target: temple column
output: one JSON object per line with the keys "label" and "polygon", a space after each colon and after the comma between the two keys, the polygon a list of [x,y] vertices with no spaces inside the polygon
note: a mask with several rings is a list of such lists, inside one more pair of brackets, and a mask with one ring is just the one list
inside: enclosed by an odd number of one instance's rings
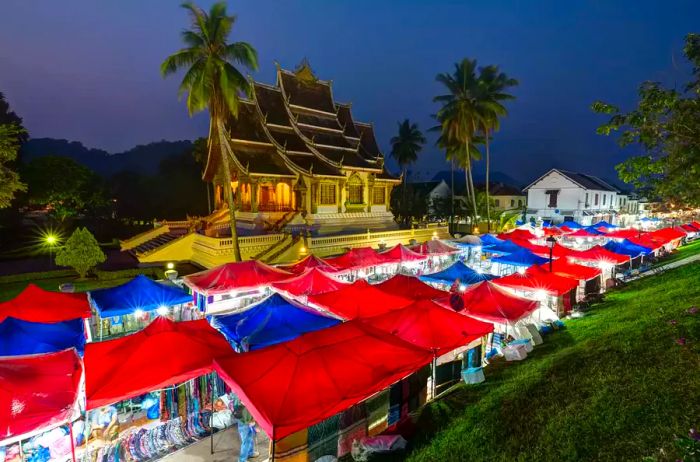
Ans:
{"label": "temple column", "polygon": [[366,205],[366,212],[370,213],[372,210],[372,205],[373,191],[372,191],[374,183],[374,177],[368,176],[365,187],[363,190],[364,196],[363,201]]}
{"label": "temple column", "polygon": [[318,210],[319,194],[320,186],[319,188],[320,182],[317,180],[313,180],[311,184],[310,201],[311,214],[316,214]]}
{"label": "temple column", "polygon": [[345,186],[345,179],[340,179],[337,184],[337,197],[338,213],[344,213],[344,205],[347,198]]}
{"label": "temple column", "polygon": [[251,204],[251,213],[258,213],[258,193],[259,189],[258,180],[251,178],[250,182]]}
{"label": "temple column", "polygon": [[242,188],[242,181],[239,180],[236,187],[235,194],[235,202],[236,210],[241,210],[242,206],[242,197],[243,193]]}

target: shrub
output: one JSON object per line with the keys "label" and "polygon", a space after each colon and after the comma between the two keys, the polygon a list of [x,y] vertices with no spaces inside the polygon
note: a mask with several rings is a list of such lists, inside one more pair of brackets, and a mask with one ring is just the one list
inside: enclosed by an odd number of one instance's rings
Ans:
{"label": "shrub", "polygon": [[55,260],[57,265],[71,267],[79,274],[80,278],[85,278],[90,270],[100,263],[104,262],[106,258],[97,241],[91,233],[85,228],[77,228],[64,245],[57,253]]}

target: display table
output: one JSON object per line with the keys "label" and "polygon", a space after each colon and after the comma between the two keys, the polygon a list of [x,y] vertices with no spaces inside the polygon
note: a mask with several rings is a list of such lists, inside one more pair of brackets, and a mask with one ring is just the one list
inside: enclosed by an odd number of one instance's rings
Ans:
{"label": "display table", "polygon": [[522,345],[524,346],[527,353],[531,352],[533,349],[533,345],[531,340],[529,339],[519,339],[510,343],[510,345]]}
{"label": "display table", "polygon": [[473,367],[475,368],[470,368],[462,370],[461,373],[463,381],[467,384],[476,384],[481,383],[485,381],[485,377],[483,372],[483,368],[479,367]]}

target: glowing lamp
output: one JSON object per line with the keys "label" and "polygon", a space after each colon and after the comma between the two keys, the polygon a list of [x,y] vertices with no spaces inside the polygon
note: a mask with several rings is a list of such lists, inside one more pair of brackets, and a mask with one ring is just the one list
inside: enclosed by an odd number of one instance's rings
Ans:
{"label": "glowing lamp", "polygon": [[526,272],[526,268],[524,267],[519,267],[517,270],[518,273],[522,275],[524,275]]}
{"label": "glowing lamp", "polygon": [[140,309],[136,309],[134,312],[135,317],[139,318],[143,316],[144,315],[144,311],[143,310],[139,308]]}
{"label": "glowing lamp", "polygon": [[169,310],[167,306],[162,305],[158,307],[157,310],[158,315],[163,316],[167,315],[169,312]]}
{"label": "glowing lamp", "polygon": [[58,240],[56,236],[51,234],[50,234],[45,237],[45,242],[49,245],[53,245],[58,242],[56,241]]}
{"label": "glowing lamp", "polygon": [[460,284],[459,289],[462,293],[463,292],[467,289],[467,286],[463,284]]}
{"label": "glowing lamp", "polygon": [[541,300],[545,300],[547,296],[547,292],[543,290],[537,290],[535,294],[538,299]]}
{"label": "glowing lamp", "polygon": [[167,263],[166,267],[169,271],[170,270],[174,269],[175,265],[173,262],[168,262],[170,263]]}

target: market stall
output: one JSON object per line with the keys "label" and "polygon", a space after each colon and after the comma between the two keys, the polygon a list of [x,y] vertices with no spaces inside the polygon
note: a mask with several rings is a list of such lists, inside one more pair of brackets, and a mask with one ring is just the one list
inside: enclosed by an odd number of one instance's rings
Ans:
{"label": "market stall", "polygon": [[625,238],[623,241],[612,240],[603,246],[607,250],[622,255],[627,255],[631,258],[630,265],[630,269],[635,269],[640,267],[645,256],[650,255],[653,251],[649,248],[635,244]]}
{"label": "market stall", "polygon": [[550,322],[555,320],[571,311],[577,300],[578,280],[550,272],[543,266],[531,266],[524,274],[516,273],[500,278],[494,281],[497,286],[508,289],[516,295],[538,301],[539,305],[538,310],[533,314],[532,319],[538,322]]}
{"label": "market stall", "polygon": [[301,274],[312,268],[316,268],[328,273],[334,273],[339,271],[339,269],[331,265],[323,259],[312,254],[295,263],[288,265],[280,265],[278,268],[294,274]]}
{"label": "market stall", "polygon": [[445,290],[449,290],[458,279],[460,287],[465,287],[486,280],[490,280],[495,278],[495,276],[475,270],[458,261],[449,267],[442,270],[436,273],[428,274],[421,276],[420,280],[427,282]]}
{"label": "market stall", "polygon": [[244,311],[226,315],[217,315],[208,317],[210,324],[225,336],[234,349],[239,352],[250,351],[291,340],[303,334],[330,327],[340,323],[340,319],[320,314],[319,312],[287,299],[278,294],[274,294],[266,299],[248,308]]}
{"label": "market stall", "polygon": [[0,357],[5,356],[31,355],[45,353],[53,353],[67,349],[74,348],[81,357],[86,340],[84,320],[79,318],[55,323],[41,323],[25,321],[9,317],[0,322]]}
{"label": "market stall", "polygon": [[178,287],[164,283],[157,282],[144,275],[137,275],[134,279],[114,287],[89,291],[89,299],[96,312],[95,321],[92,327],[92,338],[103,339],[122,335],[142,329],[156,316],[169,316],[176,321],[199,319],[202,315],[198,308],[192,303],[192,296]]}
{"label": "market stall", "polygon": [[421,274],[425,271],[426,263],[429,257],[413,251],[401,244],[398,244],[390,249],[379,253],[382,257],[387,259],[395,267],[392,272],[394,274],[400,274],[398,273],[414,275]]}
{"label": "market stall", "polygon": [[339,269],[339,275],[351,282],[361,279],[370,278],[382,278],[392,274],[393,269],[392,261],[388,258],[382,255],[370,247],[351,248],[348,252],[339,256],[325,259],[328,264]]}
{"label": "market stall", "polygon": [[0,304],[0,322],[9,317],[29,322],[44,323],[53,323],[66,321],[79,318],[86,319],[91,316],[91,309],[85,294],[79,294],[56,292],[44,290],[33,284],[29,284],[23,291],[14,298]]}
{"label": "market stall", "polygon": [[500,276],[506,275],[519,272],[523,272],[528,268],[534,265],[539,265],[548,262],[548,259],[543,257],[538,256],[526,249],[522,247],[511,253],[492,258],[491,261],[492,265],[491,269],[491,273]]}
{"label": "market stall", "polygon": [[595,246],[587,250],[573,253],[567,257],[575,263],[580,263],[585,265],[598,267],[602,272],[602,279],[605,288],[610,283],[606,282],[613,278],[617,269],[630,262],[630,257],[627,255],[623,255],[611,252],[600,246]]}
{"label": "market stall", "polygon": [[405,307],[414,302],[409,298],[388,293],[368,283],[364,280],[360,280],[334,292],[309,296],[308,300],[309,306],[322,310],[347,320],[374,316]]}
{"label": "market stall", "polygon": [[413,300],[431,300],[446,296],[445,292],[423,282],[419,279],[415,277],[403,275],[397,275],[387,280],[372,287],[374,287],[390,294],[399,296]]}
{"label": "market stall", "polygon": [[[428,364],[432,358],[432,353],[364,323],[351,321],[330,328],[309,333],[294,340],[241,355],[235,354],[216,359],[215,366],[217,371],[239,396],[263,430],[275,441],[304,430],[350,408]],[[309,437],[307,433],[301,433],[301,442],[305,448]],[[360,418],[366,435],[366,416]],[[347,427],[341,423],[335,427]],[[271,460],[275,459],[274,451]]]}
{"label": "market stall", "polygon": [[214,314],[239,309],[262,299],[269,295],[271,291],[270,287],[273,282],[278,282],[294,277],[292,273],[265,264],[255,259],[243,262],[229,263],[204,271],[183,277],[184,282],[192,291],[198,307],[207,314]]}
{"label": "market stall", "polygon": [[[555,274],[575,279],[579,282],[577,294],[577,300],[583,300],[587,295],[598,294],[601,292],[601,276],[602,272],[600,268],[576,264],[569,262],[567,258],[560,258],[553,261],[551,267],[551,271]],[[544,264],[542,268],[549,272],[549,264]]]}
{"label": "market stall", "polygon": [[35,451],[42,451],[42,457],[52,454],[63,456],[65,461],[71,458],[71,438],[62,441],[55,446],[25,445],[21,448],[18,443],[24,440],[69,423],[79,415],[78,395],[83,372],[83,364],[74,349],[69,349],[48,354],[0,358],[0,447],[5,447],[5,460],[13,460],[9,453],[21,459],[31,457]]}
{"label": "market stall", "polygon": [[350,285],[347,282],[341,281],[318,268],[312,268],[295,277],[279,282],[275,282],[271,284],[273,290],[282,294],[299,300],[305,303],[309,295],[318,295],[338,290]]}
{"label": "market stall", "polygon": [[428,271],[434,271],[447,265],[459,258],[461,250],[438,239],[433,239],[422,243],[410,246],[409,247],[411,250],[428,258],[425,270]]}

